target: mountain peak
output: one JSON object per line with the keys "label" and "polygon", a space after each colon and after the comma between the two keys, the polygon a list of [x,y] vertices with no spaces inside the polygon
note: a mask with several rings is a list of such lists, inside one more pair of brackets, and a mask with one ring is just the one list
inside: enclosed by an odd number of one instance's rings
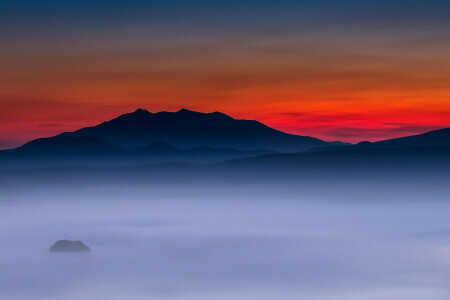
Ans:
{"label": "mountain peak", "polygon": [[198,112],[184,108],[181,109],[175,112],[176,115],[193,115],[191,116],[200,115],[205,115],[205,113]]}
{"label": "mountain peak", "polygon": [[191,110],[184,108],[183,108],[174,113],[176,114],[174,115],[186,116],[198,117],[197,116],[212,118],[217,119],[228,119],[232,120],[233,118],[221,112],[216,111],[208,113],[204,113]]}
{"label": "mountain peak", "polygon": [[127,122],[139,120],[144,120],[154,115],[154,114],[149,111],[146,110],[141,108],[139,108],[135,110],[135,111],[123,114],[109,121],[103,123],[103,124],[111,122]]}
{"label": "mountain peak", "polygon": [[229,119],[233,119],[233,118],[226,114],[221,112],[216,111],[209,114],[211,115],[211,116],[223,118]]}
{"label": "mountain peak", "polygon": [[191,110],[184,108],[181,109],[176,112],[179,113],[192,112],[196,112]]}
{"label": "mountain peak", "polygon": [[147,110],[140,108],[139,108],[137,109],[133,112],[130,114],[146,115],[153,114]]}

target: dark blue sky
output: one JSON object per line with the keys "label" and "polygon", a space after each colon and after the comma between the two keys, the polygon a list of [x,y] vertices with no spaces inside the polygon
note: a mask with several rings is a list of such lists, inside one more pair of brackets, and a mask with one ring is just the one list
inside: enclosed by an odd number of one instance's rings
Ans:
{"label": "dark blue sky", "polygon": [[272,1],[267,0],[189,1],[174,0],[154,1],[121,1],[115,0],[93,1],[82,0],[74,1],[40,1],[23,0],[19,1],[0,1],[0,17],[2,30],[10,33],[17,32],[24,34],[39,31],[64,32],[66,28],[77,28],[90,29],[114,27],[118,25],[128,26],[136,23],[163,24],[167,26],[164,30],[175,28],[179,25],[187,25],[186,30],[204,26],[217,30],[236,30],[238,26],[245,26],[252,29],[285,27],[298,26],[325,28],[329,26],[359,26],[361,30],[368,28],[385,28],[403,26],[437,26],[450,24],[450,1],[440,0],[361,0],[357,1],[343,0],[290,1],[286,0]]}

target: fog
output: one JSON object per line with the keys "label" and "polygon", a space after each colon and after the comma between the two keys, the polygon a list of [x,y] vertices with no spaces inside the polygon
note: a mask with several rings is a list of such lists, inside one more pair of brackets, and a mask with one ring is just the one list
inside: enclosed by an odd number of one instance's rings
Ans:
{"label": "fog", "polygon": [[[357,182],[333,183],[260,185],[212,184],[182,185],[134,184],[83,184],[21,186],[5,188],[0,197],[0,300],[44,299],[49,300],[114,299],[212,300],[216,299],[309,300],[420,300],[449,299],[450,231],[448,213],[450,206],[447,188],[443,185]],[[93,250],[87,254],[55,254],[48,251],[52,244],[60,239],[81,240]]]}

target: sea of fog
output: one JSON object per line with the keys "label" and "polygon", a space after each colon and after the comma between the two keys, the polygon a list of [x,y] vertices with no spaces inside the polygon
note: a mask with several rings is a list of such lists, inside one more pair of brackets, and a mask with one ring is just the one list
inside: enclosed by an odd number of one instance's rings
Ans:
{"label": "sea of fog", "polygon": [[[131,300],[143,299],[180,300],[300,300],[449,300],[450,230],[448,193],[430,193],[434,188],[379,186],[371,188],[355,185],[339,188],[320,185],[305,191],[286,186],[273,190],[269,187],[240,188],[195,186],[188,188],[166,186],[154,187],[124,185],[72,187],[42,187],[11,189],[0,194],[0,299],[15,300],[82,300],[86,299]],[[83,240],[93,251],[88,254],[50,254],[48,248],[59,239]]]}

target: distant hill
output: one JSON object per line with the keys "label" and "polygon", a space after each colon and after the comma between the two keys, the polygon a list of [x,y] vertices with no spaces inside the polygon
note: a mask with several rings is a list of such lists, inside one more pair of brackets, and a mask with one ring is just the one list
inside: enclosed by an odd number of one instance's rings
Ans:
{"label": "distant hill", "polygon": [[450,128],[445,128],[436,130],[420,134],[409,136],[402,137],[380,141],[371,143],[372,142],[363,142],[353,145],[348,146],[348,148],[388,148],[411,147],[422,147],[445,146],[450,146]]}
{"label": "distant hill", "polygon": [[6,151],[0,151],[0,167],[8,169],[46,167],[88,166],[93,167],[123,166],[130,165],[155,164],[172,162],[191,163],[210,163],[232,159],[249,157],[272,153],[274,151],[260,150],[245,151],[227,148],[214,148],[207,146],[184,149],[180,149],[163,142],[154,142],[146,146],[133,149],[126,149],[119,146],[113,145],[92,137],[79,137],[57,136],[55,137],[38,139],[30,142],[18,148]]}
{"label": "distant hill", "polygon": [[410,136],[403,137],[381,141],[379,142],[373,143],[374,146],[379,147],[419,147],[442,146],[450,146],[450,128],[446,128],[442,129],[436,130],[421,134]]}
{"label": "distant hill", "polygon": [[[146,164],[111,167],[85,167],[81,166],[60,168],[47,168],[18,171],[0,170],[0,185],[4,190],[14,186],[21,188],[39,187],[46,184],[62,186],[71,185],[80,186],[103,185],[108,188],[115,184],[151,186],[156,189],[163,189],[165,193],[171,190],[174,186],[188,189],[194,186],[205,188],[220,187],[220,193],[227,191],[224,187],[238,190],[253,187],[252,193],[259,195],[274,188],[280,192],[273,199],[281,199],[284,192],[291,193],[296,190],[299,194],[299,200],[307,196],[307,191],[324,192],[332,199],[335,189],[340,190],[364,201],[366,195],[374,192],[381,202],[397,184],[408,184],[404,188],[413,191],[416,186],[427,187],[432,201],[435,193],[447,193],[448,179],[450,175],[450,147],[415,147],[410,148],[333,150],[313,153],[273,154],[212,164],[179,164],[175,163],[165,164]],[[375,190],[366,189],[368,183],[377,185]],[[398,200],[410,200],[403,194],[398,194]],[[218,190],[214,190],[212,197],[216,196]]]}
{"label": "distant hill", "polygon": [[118,155],[124,153],[124,149],[118,146],[107,143],[95,138],[89,137],[75,137],[58,136],[54,137],[37,139],[27,143],[11,152],[18,156],[22,156],[35,157],[39,156],[43,157],[47,156],[58,157],[78,157],[96,155]]}
{"label": "distant hill", "polygon": [[183,152],[182,150],[164,142],[156,141],[157,142],[153,142],[146,146],[137,148],[136,151],[142,154],[160,154],[164,155],[173,154],[179,154]]}
{"label": "distant hill", "polygon": [[314,149],[309,150],[309,152],[318,152],[335,150],[340,149],[377,149],[400,148],[428,147],[450,146],[450,128],[445,128],[436,130],[420,134],[409,136],[402,137],[374,142],[370,142],[366,141],[353,145],[342,145],[325,147]]}
{"label": "distant hill", "polygon": [[220,112],[202,113],[183,109],[176,112],[162,112],[154,113],[138,108],[135,112],[125,114],[96,126],[83,128],[74,132],[67,132],[59,135],[69,137],[93,137],[108,143],[128,148],[142,147],[152,142],[162,141],[178,148],[188,148],[206,146],[217,148],[230,148],[242,150],[248,150],[263,149],[282,152],[297,152],[310,149],[334,145],[340,145],[340,143],[329,143],[313,137],[293,135],[276,130],[254,120],[238,120]]}
{"label": "distant hill", "polygon": [[245,158],[268,154],[276,153],[274,151],[262,150],[240,150],[229,148],[215,148],[208,146],[203,146],[184,149],[177,148],[169,144],[158,141],[144,147],[139,147],[129,152],[133,157],[143,158],[143,161],[162,162],[198,162],[202,163],[207,162],[216,162],[239,158]]}
{"label": "distant hill", "polygon": [[408,172],[408,170],[418,170],[422,169],[435,170],[443,170],[450,171],[450,146],[436,146],[432,147],[409,147],[387,148],[368,148],[364,149],[352,148],[346,148],[308,153],[283,153],[264,155],[251,158],[239,159],[222,163],[220,165],[241,169],[250,169],[255,168],[263,170],[273,170],[277,169],[294,171],[307,174],[310,173],[325,173],[329,172],[345,174],[345,173],[358,170],[368,174],[371,172],[389,172],[393,170]]}

